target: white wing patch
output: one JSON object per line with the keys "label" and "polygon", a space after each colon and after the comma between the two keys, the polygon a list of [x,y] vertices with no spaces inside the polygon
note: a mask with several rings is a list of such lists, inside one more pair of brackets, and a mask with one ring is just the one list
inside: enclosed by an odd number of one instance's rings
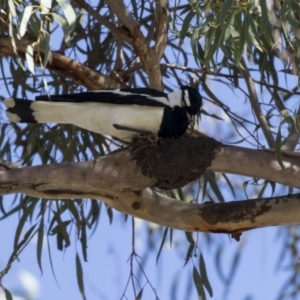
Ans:
{"label": "white wing patch", "polygon": [[191,105],[190,99],[189,98],[189,94],[187,90],[184,90],[184,99],[185,101],[187,106],[190,107]]}
{"label": "white wing patch", "polygon": [[13,108],[15,105],[15,100],[12,98],[8,98],[4,100],[4,103],[7,108]]}
{"label": "white wing patch", "polygon": [[169,94],[168,93],[169,105],[171,107],[177,106],[182,107],[181,101],[182,97],[182,90],[180,89],[175,89],[174,91]]}
{"label": "white wing patch", "polygon": [[[137,95],[145,97],[149,99],[163,104],[167,106],[170,106],[170,103],[168,98],[164,97],[158,97],[152,96],[148,94],[140,94],[128,92],[122,91],[120,89],[117,89],[113,90],[109,90],[110,93],[116,94],[122,96],[126,96]],[[105,90],[92,90],[89,92],[102,93],[106,93],[109,91]]]}
{"label": "white wing patch", "polygon": [[11,112],[6,112],[6,114],[10,121],[14,123],[17,123],[21,121],[20,116],[19,118],[17,114],[9,113]]}

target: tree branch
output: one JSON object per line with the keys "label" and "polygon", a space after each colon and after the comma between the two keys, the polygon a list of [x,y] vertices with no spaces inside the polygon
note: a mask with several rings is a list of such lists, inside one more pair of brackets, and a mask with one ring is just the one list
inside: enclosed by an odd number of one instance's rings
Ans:
{"label": "tree branch", "polygon": [[82,8],[92,16],[101,24],[103,25],[120,38],[124,40],[129,43],[132,43],[132,39],[126,30],[116,27],[113,23],[109,22],[106,18],[102,16],[95,10],[86,2],[83,0],[75,0],[80,7]]}
{"label": "tree branch", "polygon": [[[166,26],[164,16],[160,17],[160,20],[158,28],[159,29],[158,36],[156,51],[151,48],[150,47],[145,37],[140,29],[140,24],[131,16],[123,2],[124,1],[118,0],[119,1],[111,0],[106,0],[108,5],[119,20],[128,31],[131,37],[131,41],[128,41],[134,49],[135,53],[139,56],[142,63],[148,76],[149,80],[149,86],[154,89],[161,90],[163,89],[162,80],[162,76],[160,66],[160,60],[162,53],[164,49],[163,44],[166,44]],[[165,37],[162,39],[162,33],[165,32]]]}
{"label": "tree branch", "polygon": [[244,77],[245,81],[247,85],[250,97],[249,97],[252,108],[257,118],[262,130],[270,148],[275,148],[275,142],[271,131],[267,120],[260,107],[254,83],[249,72],[247,68],[247,66],[243,58],[241,58],[241,62],[242,68],[241,66],[240,71]]}
{"label": "tree branch", "polygon": [[[117,82],[109,77],[97,72],[90,68],[70,58],[55,52],[52,52],[52,62],[47,64],[46,68],[55,72],[65,77],[70,79],[76,83],[82,85],[86,87],[90,90],[103,89],[110,89],[122,87],[126,87],[123,83]],[[1,35],[0,38],[0,55],[12,57],[16,57],[15,53],[11,44],[10,37]],[[15,39],[18,54],[21,58],[25,58],[26,48],[33,43],[33,40],[29,37],[25,35],[21,40]],[[38,62],[36,62],[36,66],[40,66]]]}
{"label": "tree branch", "polygon": [[163,2],[165,1],[161,1],[156,3],[156,16],[157,20],[156,31],[156,38],[155,43],[154,50],[156,54],[158,61],[159,62],[163,55],[164,54],[168,39],[167,35],[168,29],[168,22],[166,12],[166,5],[168,4]]}
{"label": "tree branch", "polygon": [[[22,183],[22,187],[35,188],[46,185],[52,186],[56,189],[67,190],[73,189],[81,193],[87,193],[101,189],[106,189],[118,191],[139,190],[156,184],[157,178],[147,176],[151,170],[162,168],[161,161],[166,161],[171,166],[175,165],[179,177],[187,177],[192,173],[195,181],[202,174],[195,172],[202,160],[206,159],[205,152],[215,152],[215,158],[206,163],[210,166],[205,170],[209,171],[229,173],[259,178],[293,187],[300,188],[300,154],[291,152],[282,151],[282,160],[285,170],[281,168],[276,159],[273,150],[257,150],[240,147],[223,145],[213,150],[207,146],[208,137],[189,138],[185,137],[177,140],[169,140],[157,161],[146,161],[150,164],[148,170],[135,161],[129,150],[125,149],[106,156],[100,157],[93,161],[35,166],[18,169],[0,171],[0,188],[7,188],[10,193],[18,192],[19,184]],[[140,156],[148,157],[152,155],[150,145],[144,149],[149,153],[141,151]],[[180,154],[182,160],[178,161],[178,150],[182,150]],[[193,161],[187,166],[185,157]],[[163,147],[157,145],[154,150]],[[203,153],[198,153],[201,147]],[[7,165],[0,165],[7,169]]]}
{"label": "tree branch", "polygon": [[[233,79],[238,78],[236,79],[242,78],[240,79],[244,78],[244,77],[240,75],[219,73],[208,71],[210,70],[187,67],[175,64],[167,63],[163,64],[161,64],[162,69],[163,68],[167,67],[173,70],[174,69],[180,70],[193,73],[194,74],[202,74],[204,73],[208,75],[212,75],[216,77],[233,78]],[[282,92],[287,94],[300,95],[300,92],[283,88],[279,86],[271,84],[252,78],[252,81],[259,84]]]}
{"label": "tree branch", "polygon": [[122,0],[106,0],[106,2],[113,12],[118,18],[121,23],[128,29],[133,36],[134,36],[134,32],[138,29],[139,25],[133,17],[132,17],[127,8],[124,4]]}
{"label": "tree branch", "polygon": [[[130,215],[165,226],[182,230],[221,233],[235,233],[251,229],[275,225],[284,225],[300,223],[300,194],[252,200],[247,200],[222,203],[191,204],[173,199],[147,188],[143,192],[123,191],[116,189],[109,190],[110,186],[103,185],[101,176],[112,174],[110,165],[108,169],[95,175],[96,170],[101,171],[101,168],[90,162],[88,166],[86,163],[71,164],[73,169],[71,173],[68,164],[32,167],[0,172],[1,184],[1,192],[6,194],[14,192],[20,192],[34,197],[54,199],[87,198],[99,198],[111,207]],[[49,173],[41,172],[45,167]],[[26,185],[24,180],[28,181],[31,185]],[[113,186],[117,181],[110,181]],[[57,186],[58,181],[63,187]],[[43,175],[42,180],[38,175]],[[9,185],[14,188],[10,190]],[[45,181],[43,185],[39,183]],[[30,178],[26,179],[27,174]]]}
{"label": "tree branch", "polygon": [[[300,195],[244,201],[215,204],[207,204],[199,205],[178,201],[146,188],[156,184],[156,178],[150,178],[142,174],[142,169],[136,163],[127,149],[91,161],[76,163],[66,163],[19,168],[19,165],[8,164],[0,161],[0,194],[22,193],[39,198],[58,199],[83,198],[101,199],[110,206],[122,212],[165,226],[190,231],[233,232],[267,226],[300,223]],[[275,154],[271,151],[257,150],[228,146],[222,146],[206,171],[227,172],[251,176],[281,183],[290,186],[300,188],[300,155],[282,152],[282,160],[286,169],[282,170],[275,158]],[[188,153],[193,153],[199,148],[191,149],[195,142],[201,142],[201,148],[205,147],[203,138],[184,138],[177,140],[171,140],[170,148],[178,149],[179,142]],[[176,160],[176,168],[180,168],[181,161]],[[202,154],[195,158],[201,161]],[[186,172],[194,172],[194,170],[186,170]],[[167,153],[169,160],[171,155]]]}
{"label": "tree branch", "polygon": [[289,123],[291,127],[290,131],[288,135],[285,140],[282,141],[282,145],[281,149],[284,150],[294,150],[297,145],[299,140],[300,126],[299,118],[300,114],[300,108],[299,106],[295,115],[295,120],[291,120],[291,123]]}

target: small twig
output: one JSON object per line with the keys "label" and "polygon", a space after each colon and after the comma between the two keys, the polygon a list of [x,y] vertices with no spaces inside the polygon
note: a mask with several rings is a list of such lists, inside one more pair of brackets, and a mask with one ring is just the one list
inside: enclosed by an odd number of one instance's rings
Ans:
{"label": "small twig", "polygon": [[[213,75],[217,77],[234,78],[242,79],[244,77],[240,75],[225,74],[223,73],[217,73],[209,71],[205,69],[200,69],[187,67],[174,64],[167,63],[165,64],[161,64],[161,67],[167,67],[171,69],[176,69],[189,72],[196,74],[200,73],[202,74],[204,73],[208,75]],[[286,89],[279,86],[260,81],[253,78],[252,77],[253,82],[257,83],[261,85],[281,91],[287,94],[300,95],[300,92],[298,92],[291,90]]]}
{"label": "small twig", "polygon": [[136,254],[135,251],[135,224],[134,217],[132,217],[132,252],[130,258],[130,275],[132,283],[132,285],[135,297],[136,299],[136,292],[134,280],[133,264],[133,260]]}
{"label": "small twig", "polygon": [[275,142],[267,120],[261,109],[256,91],[255,86],[246,64],[243,58],[241,60],[241,64],[240,71],[244,77],[249,93],[249,97],[252,108],[257,118],[262,130],[270,148],[274,148],[275,146]]}
{"label": "small twig", "polygon": [[[177,74],[175,70],[175,68],[171,68],[172,74],[173,72],[174,77],[176,80],[178,85],[181,86],[182,84],[181,80]],[[164,59],[167,63],[169,61],[166,55],[164,55]],[[164,65],[169,65],[169,63],[168,63]]]}
{"label": "small twig", "polygon": [[[108,76],[102,74],[78,62],[71,58],[55,52],[52,52],[52,61],[46,65],[46,68],[55,72],[67,78],[72,79],[76,83],[84,86],[91,90],[100,89],[106,89],[122,87],[126,87],[126,85],[115,81]],[[5,36],[1,35],[0,38],[0,55],[12,57],[17,57],[13,49],[10,38],[9,36]],[[26,35],[21,39],[16,39],[16,45],[19,57],[25,58],[26,48],[33,43],[33,39],[30,36]],[[40,66],[39,62],[35,62],[37,66]]]}
{"label": "small twig", "polygon": [[111,31],[122,39],[130,43],[132,42],[131,36],[127,34],[126,30],[124,30],[121,28],[116,27],[113,23],[109,22],[106,18],[102,16],[95,10],[86,2],[83,0],[75,0],[80,7],[82,8],[91,15],[101,24],[108,28]]}
{"label": "small twig", "polygon": [[300,105],[296,113],[296,120],[293,122],[289,123],[291,126],[290,132],[289,133],[285,140],[282,143],[281,150],[294,150],[299,140],[300,124],[298,115],[299,116],[300,114]]}

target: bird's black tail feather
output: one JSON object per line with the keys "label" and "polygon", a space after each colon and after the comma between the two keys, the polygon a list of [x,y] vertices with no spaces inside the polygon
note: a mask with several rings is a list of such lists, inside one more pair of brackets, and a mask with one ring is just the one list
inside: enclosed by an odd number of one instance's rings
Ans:
{"label": "bird's black tail feather", "polygon": [[4,103],[7,108],[7,115],[9,119],[13,122],[36,123],[37,122],[33,114],[34,111],[31,108],[32,101],[18,98],[9,98],[4,101]]}

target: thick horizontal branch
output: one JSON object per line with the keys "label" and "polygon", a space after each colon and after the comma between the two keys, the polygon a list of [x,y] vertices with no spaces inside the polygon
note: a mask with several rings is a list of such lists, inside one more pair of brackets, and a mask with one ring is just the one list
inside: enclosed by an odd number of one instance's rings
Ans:
{"label": "thick horizontal branch", "polygon": [[56,199],[85,198],[99,198],[109,206],[127,214],[168,227],[188,231],[192,231],[236,234],[246,230],[277,225],[300,224],[300,195],[290,195],[283,197],[278,197],[261,199],[237,201],[224,203],[193,204],[180,201],[173,199],[147,188],[141,192],[126,191],[122,192],[103,189],[92,190],[85,193],[75,192],[73,187],[67,190],[57,189],[46,184],[33,189],[19,187],[19,192],[40,198]]}
{"label": "thick horizontal branch", "polygon": [[[206,137],[190,138],[186,137],[176,140],[169,140],[158,145],[154,145],[152,150],[150,145],[140,149],[140,153],[136,155],[136,148],[120,150],[112,154],[98,158],[93,161],[34,166],[17,169],[9,169],[0,172],[0,185],[3,195],[3,188],[7,186],[7,192],[16,193],[21,184],[24,187],[35,188],[40,185],[47,185],[55,187],[55,189],[80,191],[84,193],[99,189],[106,189],[119,191],[132,190],[141,190],[147,187],[157,184],[160,169],[168,165],[172,172],[172,176],[187,177],[195,180],[201,176],[198,165],[203,160],[212,159],[205,164],[209,166],[205,170],[249,176],[255,178],[259,178],[300,189],[300,154],[282,151],[283,170],[277,161],[274,152],[267,150],[257,150],[218,144],[210,144],[213,139]],[[137,159],[138,163],[132,157],[144,156],[148,165],[148,171]],[[168,179],[168,170],[162,171],[165,179]],[[158,155],[157,159],[150,160],[151,155]],[[216,152],[214,156],[207,156],[206,153]],[[153,150],[162,149],[159,153]],[[177,159],[179,154],[182,159]],[[174,184],[179,183],[175,179]]]}
{"label": "thick horizontal branch", "polygon": [[[156,184],[156,178],[150,178],[142,174],[142,170],[132,158],[130,151],[126,149],[107,156],[101,157],[96,160],[87,162],[57,164],[19,168],[21,166],[3,162],[0,162],[0,194],[22,193],[41,198],[56,199],[85,198],[100,199],[104,201],[110,206],[124,213],[165,226],[190,231],[233,232],[267,226],[300,223],[300,195],[263,199],[237,201],[218,204],[195,204],[182,202],[168,197],[146,187]],[[207,170],[212,171],[228,172],[260,178],[300,188],[300,155],[283,153],[282,158],[285,169],[281,169],[272,152],[228,146],[222,146],[215,150],[216,154]],[[171,140],[170,148],[178,149],[177,143],[182,144],[188,153],[194,153],[195,143],[202,143],[201,147],[205,148],[204,141],[210,138],[183,138],[179,140]],[[169,168],[180,168],[181,161],[177,160],[177,164]],[[202,160],[202,154],[197,159]]]}
{"label": "thick horizontal branch", "polygon": [[[56,52],[52,52],[52,62],[47,64],[46,68],[72,80],[74,82],[78,84],[86,87],[91,90],[100,89],[110,89],[122,87],[126,87],[121,83],[116,81],[109,77],[97,72],[90,68],[70,58]],[[0,55],[3,56],[16,57],[15,53],[12,46],[10,37],[6,36],[0,36]],[[18,54],[20,58],[25,58],[26,48],[34,42],[31,38],[25,35],[22,39],[15,39]],[[36,61],[36,65],[39,67],[38,61]]]}

